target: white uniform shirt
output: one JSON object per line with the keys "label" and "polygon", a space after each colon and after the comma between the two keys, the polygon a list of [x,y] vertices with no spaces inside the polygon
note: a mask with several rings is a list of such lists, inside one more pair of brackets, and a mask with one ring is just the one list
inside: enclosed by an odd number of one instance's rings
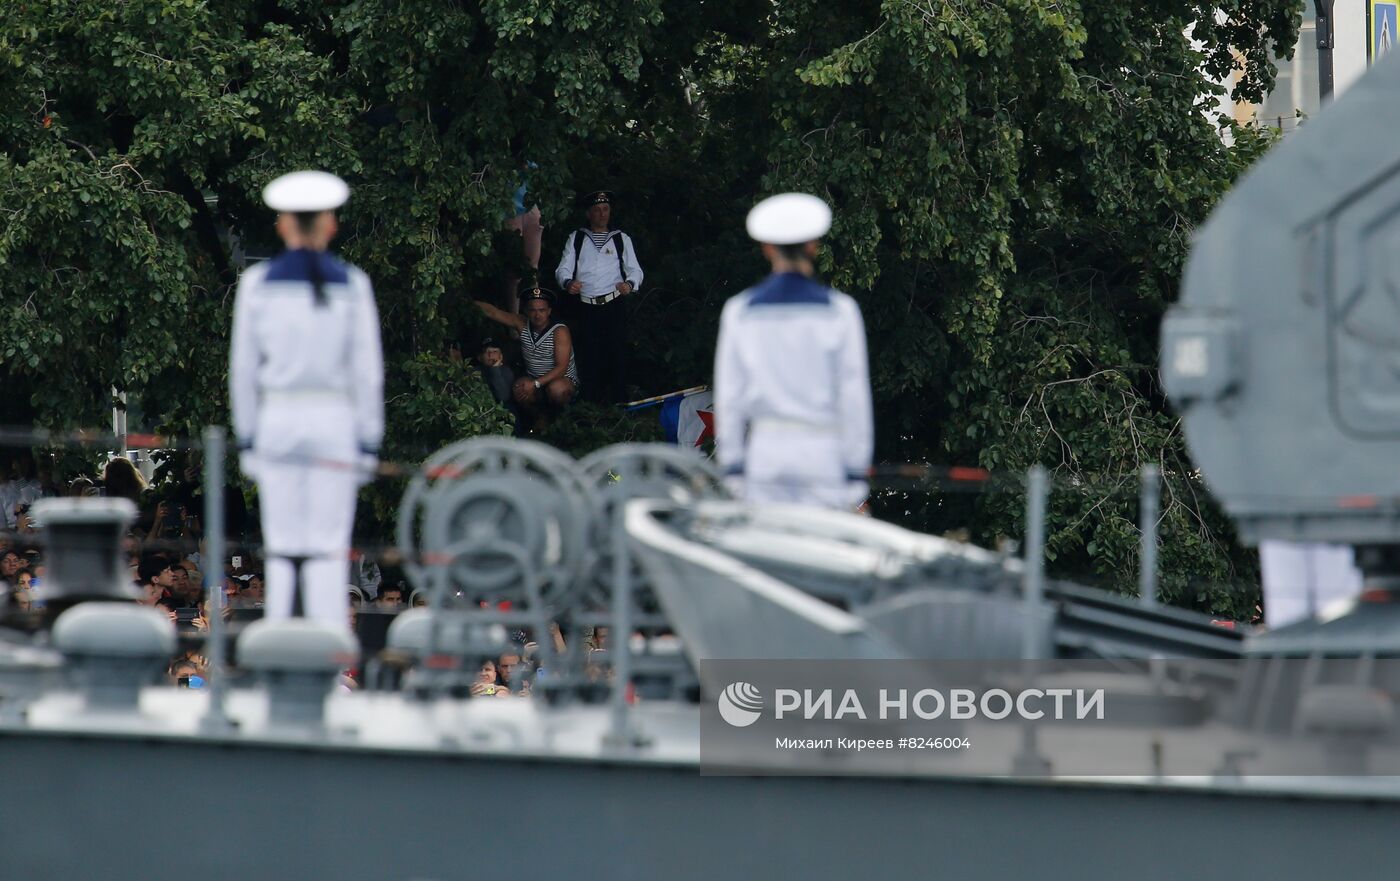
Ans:
{"label": "white uniform shirt", "polygon": [[354,410],[357,440],[362,449],[377,451],[383,437],[383,371],[379,320],[370,280],[361,270],[324,253],[317,254],[327,302],[323,307],[315,303],[310,276],[310,252],[294,250],[247,269],[240,278],[235,305],[230,362],[231,406],[236,437],[245,445],[254,439],[261,405],[270,397],[343,397]]}
{"label": "white uniform shirt", "polygon": [[643,272],[637,260],[635,248],[631,239],[619,230],[613,230],[601,251],[594,244],[586,229],[578,251],[577,272],[575,274],[575,258],[574,243],[577,233],[569,235],[566,239],[562,256],[556,271],[556,280],[561,291],[566,292],[571,279],[583,282],[581,294],[584,298],[593,298],[616,292],[617,283],[624,281],[618,259],[617,244],[619,240],[623,243],[623,262],[627,269],[625,281],[630,282],[634,291],[640,290],[643,278]]}
{"label": "white uniform shirt", "polygon": [[826,433],[838,445],[847,480],[864,480],[873,456],[873,419],[864,322],[858,305],[847,295],[797,273],[774,274],[761,283],[730,299],[722,311],[714,374],[716,455],[726,474],[744,473],[749,433],[773,426],[808,434]]}

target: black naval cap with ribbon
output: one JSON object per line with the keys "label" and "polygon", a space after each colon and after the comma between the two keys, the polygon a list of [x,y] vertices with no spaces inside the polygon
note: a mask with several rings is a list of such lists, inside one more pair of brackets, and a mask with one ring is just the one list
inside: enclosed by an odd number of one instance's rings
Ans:
{"label": "black naval cap with ribbon", "polygon": [[554,292],[537,284],[529,283],[520,287],[519,296],[520,307],[523,312],[530,300],[544,300],[552,309],[556,304],[557,299]]}
{"label": "black naval cap with ribbon", "polygon": [[580,199],[581,205],[585,208],[600,204],[605,204],[612,205],[616,198],[616,194],[612,191],[608,190],[595,190],[587,193]]}

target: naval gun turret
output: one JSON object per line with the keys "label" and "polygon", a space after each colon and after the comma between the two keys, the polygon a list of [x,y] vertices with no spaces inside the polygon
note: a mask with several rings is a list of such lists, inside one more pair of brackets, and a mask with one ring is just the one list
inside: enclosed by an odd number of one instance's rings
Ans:
{"label": "naval gun turret", "polygon": [[[1162,379],[1182,418],[1194,461],[1249,545],[1272,539],[1352,545],[1369,596],[1400,596],[1400,149],[1390,134],[1400,128],[1400,62],[1382,63],[1335,104],[1273,151],[1235,187],[1197,234],[1179,302],[1168,314],[1162,328]],[[1255,654],[1400,655],[1399,605],[1362,602],[1343,616],[1285,627],[1253,640]]]}

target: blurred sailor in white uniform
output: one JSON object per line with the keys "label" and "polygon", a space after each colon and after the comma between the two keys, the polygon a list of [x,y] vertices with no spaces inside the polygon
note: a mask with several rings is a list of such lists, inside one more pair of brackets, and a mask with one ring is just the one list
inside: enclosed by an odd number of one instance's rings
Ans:
{"label": "blurred sailor in white uniform", "polygon": [[231,408],[243,471],[258,481],[266,562],[266,617],[288,617],[299,606],[306,617],[348,627],[348,555],[358,487],[372,475],[383,433],[383,376],[379,318],[370,281],[365,273],[326,252],[338,229],[334,211],[348,199],[349,187],[334,174],[304,170],[275,179],[262,191],[265,203],[279,213],[276,228],[288,250],[243,272],[236,295],[230,361]]}
{"label": "blurred sailor in white uniform", "polygon": [[714,374],[716,448],[718,460],[736,493],[748,501],[804,504],[848,510],[857,507],[867,495],[866,479],[873,453],[873,428],[865,330],[860,309],[851,297],[816,280],[813,265],[820,238],[830,229],[832,213],[823,201],[809,194],[787,193],[763,200],[749,213],[746,224],[749,235],[759,243],[774,272],[763,281],[727,301],[722,313]]}
{"label": "blurred sailor in white uniform", "polygon": [[1338,606],[1356,599],[1363,591],[1363,574],[1356,565],[1352,546],[1312,542],[1265,540],[1259,543],[1265,624],[1272,629],[1335,612]]}

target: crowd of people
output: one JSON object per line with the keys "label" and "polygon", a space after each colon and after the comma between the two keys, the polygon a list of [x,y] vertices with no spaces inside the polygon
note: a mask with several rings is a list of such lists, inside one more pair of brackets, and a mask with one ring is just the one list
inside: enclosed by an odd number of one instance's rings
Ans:
{"label": "crowd of people", "polygon": [[[164,612],[182,638],[180,650],[169,660],[169,682],[198,689],[211,677],[202,643],[209,630],[210,609],[205,584],[206,569],[217,564],[202,555],[202,493],[193,459],[183,468],[163,467],[161,480],[148,481],[130,459],[115,455],[98,473],[73,475],[60,480],[50,462],[26,452],[0,459],[6,468],[0,488],[8,528],[0,531],[0,617],[40,613],[45,607],[46,562],[32,505],[40,499],[67,496],[127,497],[136,506],[137,516],[124,537],[127,571],[135,602]],[[350,625],[372,649],[382,648],[388,620],[407,609],[427,605],[427,595],[409,588],[396,571],[362,557],[348,567],[347,595]],[[225,620],[244,623],[261,617],[266,599],[263,561],[256,550],[256,535],[247,533],[241,525],[234,529],[231,555],[219,562]],[[538,668],[537,646],[526,632],[517,632],[511,646],[483,664],[471,688],[472,694],[497,697],[528,696]],[[605,630],[583,636],[590,650],[601,648]],[[346,686],[361,685],[361,667],[347,671]],[[552,637],[555,649],[563,651],[563,636],[555,629]],[[533,674],[512,685],[511,676],[525,669]],[[241,493],[232,493],[234,510],[243,508]],[[233,523],[249,523],[245,510]]]}
{"label": "crowd of people", "polygon": [[[149,482],[131,459],[121,455],[111,457],[99,471],[60,475],[52,460],[23,450],[1,458],[0,502],[3,506],[6,528],[0,532],[0,616],[36,614],[45,608],[47,568],[35,503],[46,498],[95,496],[131,500],[137,513],[123,540],[132,595],[138,603],[161,609],[187,635],[208,631],[202,569],[210,563],[202,558],[202,496],[197,459],[171,460],[160,481]],[[255,566],[242,566],[243,557],[235,557],[222,568],[226,593],[232,606],[259,607],[263,599],[261,573]],[[184,651],[171,660],[172,677],[198,686],[206,672],[198,650]],[[240,494],[232,493],[225,510],[232,534],[246,536],[247,512]],[[177,667],[184,672],[191,664],[198,668],[192,679],[188,674],[174,675]]]}

